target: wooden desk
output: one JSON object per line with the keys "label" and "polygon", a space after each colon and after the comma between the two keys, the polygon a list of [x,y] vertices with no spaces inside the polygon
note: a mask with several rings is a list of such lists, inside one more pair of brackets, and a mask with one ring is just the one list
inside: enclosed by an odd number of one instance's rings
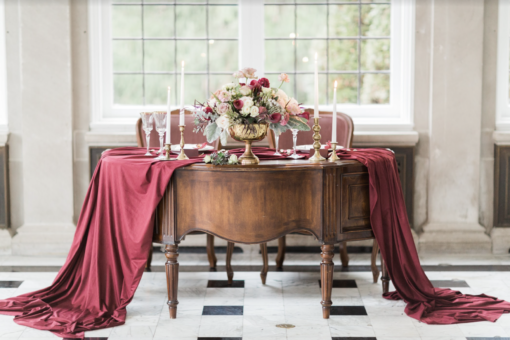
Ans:
{"label": "wooden desk", "polygon": [[343,241],[370,239],[374,238],[369,219],[369,188],[367,168],[357,161],[340,161],[332,163],[311,164],[307,161],[263,161],[257,166],[213,166],[200,163],[176,170],[158,208],[158,224],[155,229],[154,241],[166,244],[166,269],[170,317],[175,319],[177,310],[178,264],[178,244],[187,234],[197,231],[205,232],[235,243],[256,244],[265,243],[293,232],[307,232],[313,234],[321,244],[322,260],[320,264],[323,317],[328,319],[330,314],[333,271],[334,245]]}

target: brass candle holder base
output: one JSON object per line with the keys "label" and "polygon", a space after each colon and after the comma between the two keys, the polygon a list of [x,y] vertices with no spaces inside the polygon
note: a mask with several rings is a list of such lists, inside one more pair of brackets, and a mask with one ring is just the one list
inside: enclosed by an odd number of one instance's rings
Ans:
{"label": "brass candle holder base", "polygon": [[319,124],[319,118],[314,118],[314,124],[312,129],[314,132],[313,138],[314,140],[313,146],[315,150],[315,151],[314,155],[308,160],[312,163],[317,163],[323,161],[327,160],[326,159],[320,155],[321,141],[320,143],[321,138],[320,131],[321,128]]}
{"label": "brass candle holder base", "polygon": [[332,142],[331,144],[332,148],[332,152],[330,157],[328,159],[329,162],[334,162],[341,159],[337,156],[336,152],[336,148],[337,144],[336,142]]}
{"label": "brass candle holder base", "polygon": [[165,144],[164,149],[165,154],[160,156],[159,159],[163,161],[173,161],[177,159],[175,158],[170,158],[171,150],[171,144],[169,143],[167,144]]}
{"label": "brass candle holder base", "polygon": [[185,125],[179,125],[179,129],[181,134],[180,148],[181,147],[180,153],[177,158],[177,160],[187,160],[189,159],[185,153],[184,150],[184,144],[185,146],[184,137]]}

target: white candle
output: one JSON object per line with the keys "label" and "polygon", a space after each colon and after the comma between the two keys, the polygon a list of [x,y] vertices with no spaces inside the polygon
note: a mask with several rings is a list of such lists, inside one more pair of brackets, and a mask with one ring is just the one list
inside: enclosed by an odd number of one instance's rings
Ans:
{"label": "white candle", "polygon": [[331,141],[335,143],[337,142],[337,94],[337,81],[335,81],[334,84],[333,106],[332,128],[332,136]]}
{"label": "white candle", "polygon": [[166,140],[165,144],[170,144],[171,128],[171,90],[170,86],[168,86],[167,99],[167,108],[166,127]]}
{"label": "white candle", "polygon": [[315,64],[314,83],[314,118],[319,118],[318,99],[319,90],[318,89],[318,55],[319,54],[315,53]]}
{"label": "white candle", "polygon": [[181,99],[180,116],[179,125],[185,126],[184,113],[184,61],[182,61],[181,76]]}

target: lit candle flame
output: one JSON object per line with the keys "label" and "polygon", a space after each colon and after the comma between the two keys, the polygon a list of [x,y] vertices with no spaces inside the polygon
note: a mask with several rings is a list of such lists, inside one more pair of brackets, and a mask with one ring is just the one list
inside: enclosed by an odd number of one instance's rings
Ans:
{"label": "lit candle flame", "polygon": [[172,87],[168,86],[168,90],[170,93],[171,88]]}
{"label": "lit candle flame", "polygon": [[183,69],[184,67],[185,63],[183,59],[182,64]]}
{"label": "lit candle flame", "polygon": [[336,90],[337,86],[337,81],[335,81],[334,83],[334,87]]}

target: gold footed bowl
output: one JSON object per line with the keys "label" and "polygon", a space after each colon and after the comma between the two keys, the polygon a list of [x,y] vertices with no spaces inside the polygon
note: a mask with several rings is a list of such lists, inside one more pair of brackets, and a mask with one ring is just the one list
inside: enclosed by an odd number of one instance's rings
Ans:
{"label": "gold footed bowl", "polygon": [[242,125],[242,124],[235,125],[229,128],[229,133],[232,138],[237,141],[245,141],[245,152],[239,159],[242,165],[255,165],[260,163],[258,157],[253,154],[251,145],[253,141],[254,142],[263,140],[267,134],[269,123],[261,123],[257,124]]}

